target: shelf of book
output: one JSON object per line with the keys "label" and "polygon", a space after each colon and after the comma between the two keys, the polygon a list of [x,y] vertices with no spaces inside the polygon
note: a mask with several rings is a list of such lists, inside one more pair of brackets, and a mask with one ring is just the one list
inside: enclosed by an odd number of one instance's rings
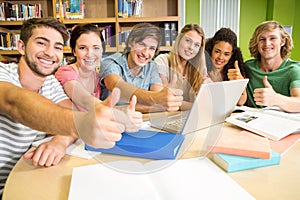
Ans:
{"label": "shelf of book", "polygon": [[[97,24],[100,29],[104,30],[109,27],[110,35],[104,31],[104,35],[109,43],[106,47],[106,52],[110,53],[123,51],[122,41],[119,41],[120,35],[129,30],[137,23],[146,22],[152,23],[164,29],[164,23],[175,24],[178,30],[180,17],[179,14],[179,0],[168,0],[164,1],[158,0],[50,0],[35,0],[37,1],[25,0],[21,1],[17,0],[12,0],[10,1],[1,1],[0,6],[7,2],[18,5],[31,5],[38,6],[40,13],[35,15],[42,17],[55,17],[63,22],[69,30],[75,25],[81,23],[92,23]],[[20,29],[24,19],[21,17],[10,19],[1,18],[1,9],[0,12],[0,29],[3,28],[8,30],[8,32],[12,30],[15,31]],[[121,2],[133,6],[138,3],[142,5],[139,13],[134,10],[137,7],[132,7],[133,16],[122,15],[122,17],[119,16]],[[0,51],[0,55],[9,55],[13,56],[19,54],[15,46],[12,50],[4,47]],[[170,51],[171,47],[164,42],[159,51]],[[78,7],[79,13],[75,14],[70,13],[70,12],[75,3]],[[69,47],[64,47],[64,54],[70,54],[72,53]]]}

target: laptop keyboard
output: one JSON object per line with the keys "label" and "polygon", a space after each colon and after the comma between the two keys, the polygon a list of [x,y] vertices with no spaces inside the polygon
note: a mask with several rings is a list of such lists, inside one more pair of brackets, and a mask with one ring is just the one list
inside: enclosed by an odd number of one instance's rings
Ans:
{"label": "laptop keyboard", "polygon": [[171,129],[180,130],[181,130],[183,126],[185,121],[186,121],[186,117],[182,118],[179,118],[175,120],[169,121],[168,120],[165,124],[165,127],[170,127]]}

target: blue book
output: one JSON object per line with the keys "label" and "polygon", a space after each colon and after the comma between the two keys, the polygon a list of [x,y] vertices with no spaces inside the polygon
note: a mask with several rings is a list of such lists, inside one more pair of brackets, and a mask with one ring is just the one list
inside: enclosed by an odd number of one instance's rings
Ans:
{"label": "blue book", "polygon": [[118,17],[121,18],[123,17],[123,0],[118,0]]}
{"label": "blue book", "polygon": [[228,154],[224,154],[216,153],[210,155],[210,159],[226,171],[229,172],[233,172],[250,169],[256,168],[273,165],[277,165],[280,164],[280,160],[281,158],[280,154],[272,150],[271,151],[271,157],[270,159],[252,158],[254,157],[237,156]]}
{"label": "blue book", "polygon": [[105,153],[136,157],[154,159],[175,159],[180,148],[184,140],[184,136],[181,134],[176,134],[165,132],[160,132],[149,130],[140,130],[135,133],[128,133],[126,132],[122,133],[122,137],[120,141],[116,142],[116,145],[112,148],[108,149],[100,148],[95,148],[85,145],[85,149],[89,151],[95,151]]}

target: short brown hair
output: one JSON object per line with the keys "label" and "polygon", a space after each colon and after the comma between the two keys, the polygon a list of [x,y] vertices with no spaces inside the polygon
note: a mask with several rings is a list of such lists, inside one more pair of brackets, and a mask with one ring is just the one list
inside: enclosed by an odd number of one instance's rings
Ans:
{"label": "short brown hair", "polygon": [[33,30],[39,27],[50,27],[56,30],[62,35],[64,43],[65,42],[69,39],[69,37],[65,25],[61,22],[54,18],[33,18],[25,21],[24,22],[21,28],[20,38],[24,43],[26,45],[30,37],[32,36]]}

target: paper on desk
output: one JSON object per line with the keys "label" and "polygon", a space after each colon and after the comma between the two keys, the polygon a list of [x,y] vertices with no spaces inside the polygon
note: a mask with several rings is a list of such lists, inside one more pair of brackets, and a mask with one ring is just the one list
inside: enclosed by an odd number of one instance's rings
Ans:
{"label": "paper on desk", "polygon": [[[76,142],[75,142],[69,146],[66,150],[66,154],[73,156],[79,157],[81,158],[90,159],[94,157],[99,154],[101,153],[99,152],[94,152],[86,151],[84,148],[84,144],[81,139],[77,139]],[[36,147],[43,143],[50,141],[53,137],[52,135],[51,137],[47,137],[41,140],[35,141],[37,142],[31,143],[33,144],[31,145]]]}
{"label": "paper on desk", "polygon": [[165,165],[166,160],[156,160],[145,164],[135,161],[118,161],[105,164],[108,166],[100,164],[78,167],[73,169],[72,177],[69,195],[69,200],[94,199],[100,199],[120,200],[138,200],[142,199],[157,200],[163,200],[167,199],[178,200],[187,199],[191,200],[206,199],[215,199],[246,200],[254,198],[235,182],[228,175],[206,158],[196,158],[192,159],[178,160],[167,167],[150,173],[136,174],[124,173],[120,172],[125,170],[113,170],[114,166],[129,167],[135,171],[151,169],[155,166]]}

